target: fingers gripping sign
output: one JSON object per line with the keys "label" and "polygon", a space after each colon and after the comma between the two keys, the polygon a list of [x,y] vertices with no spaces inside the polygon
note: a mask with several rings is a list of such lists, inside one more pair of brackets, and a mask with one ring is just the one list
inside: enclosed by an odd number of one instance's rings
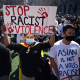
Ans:
{"label": "fingers gripping sign", "polygon": [[57,33],[56,26],[53,26],[53,30],[52,28],[53,34],[56,34]]}
{"label": "fingers gripping sign", "polygon": [[12,30],[11,23],[7,23],[6,26],[6,28],[10,34],[11,33],[15,31],[14,30],[13,28]]}

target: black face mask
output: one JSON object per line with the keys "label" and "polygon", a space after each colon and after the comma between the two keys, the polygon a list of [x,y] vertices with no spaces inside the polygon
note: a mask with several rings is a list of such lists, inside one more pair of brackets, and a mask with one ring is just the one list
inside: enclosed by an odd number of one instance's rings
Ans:
{"label": "black face mask", "polygon": [[65,39],[68,41],[70,41],[74,40],[75,36],[68,36],[66,35]]}

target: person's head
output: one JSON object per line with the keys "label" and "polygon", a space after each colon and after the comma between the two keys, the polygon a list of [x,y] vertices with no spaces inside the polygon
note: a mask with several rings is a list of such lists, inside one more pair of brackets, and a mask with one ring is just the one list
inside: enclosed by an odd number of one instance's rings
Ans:
{"label": "person's head", "polygon": [[74,40],[75,34],[75,29],[73,25],[69,24],[68,25],[64,25],[63,28],[63,33],[62,34],[67,41],[72,42],[70,41]]}
{"label": "person's head", "polygon": [[35,38],[35,35],[33,34],[24,34],[24,38],[26,43],[29,45],[30,45],[34,42]]}

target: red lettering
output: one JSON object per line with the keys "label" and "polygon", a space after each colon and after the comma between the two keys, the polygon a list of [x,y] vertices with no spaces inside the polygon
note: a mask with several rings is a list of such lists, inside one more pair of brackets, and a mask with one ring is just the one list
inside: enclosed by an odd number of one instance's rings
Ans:
{"label": "red lettering", "polygon": [[[26,11],[30,10],[29,9],[29,6],[25,6],[24,7],[24,16],[26,16]],[[27,9],[25,8],[27,7]]]}
{"label": "red lettering", "polygon": [[31,35],[31,25],[29,29],[30,33]]}
{"label": "red lettering", "polygon": [[8,16],[10,15],[10,11],[7,9],[11,7],[10,6],[6,6],[5,9],[8,11],[4,13]]}
{"label": "red lettering", "polygon": [[[25,34],[28,34],[29,34],[29,31],[30,30],[29,26],[26,26],[25,29]],[[29,28],[28,33],[26,31],[28,27],[28,30]]]}
{"label": "red lettering", "polygon": [[44,28],[44,34],[49,34],[47,33],[49,32],[45,33],[46,32],[45,29],[49,27],[47,26],[45,27]]}
{"label": "red lettering", "polygon": [[12,7],[13,12],[13,16],[15,16],[15,13],[14,8],[17,6],[9,6]]}
{"label": "red lettering", "polygon": [[[43,34],[44,29],[42,25],[42,27],[41,26],[39,30],[41,31],[41,34]],[[42,31],[41,29],[42,28]]]}
{"label": "red lettering", "polygon": [[[22,16],[23,15],[23,8],[20,6],[18,7],[17,11],[19,16]],[[21,9],[21,11],[20,10]],[[20,13],[21,12],[21,13]]]}
{"label": "red lettering", "polygon": [[49,34],[53,34],[51,33],[53,29],[53,26],[49,26]]}
{"label": "red lettering", "polygon": [[23,32],[23,28],[26,26],[21,26],[22,28],[22,33],[20,34],[26,34]]}
{"label": "red lettering", "polygon": [[18,31],[15,24],[15,28],[17,35],[19,33],[20,27],[19,25],[18,29]]}
{"label": "red lettering", "polygon": [[[31,29],[31,25],[30,28],[30,34],[35,34],[33,33],[32,33]],[[32,27],[33,27],[33,26],[32,25]]]}
{"label": "red lettering", "polygon": [[[40,26],[35,26],[34,28],[34,32],[35,34],[39,34],[40,32]],[[37,27],[38,29],[39,30],[36,29]],[[37,31],[39,32],[36,32]]]}

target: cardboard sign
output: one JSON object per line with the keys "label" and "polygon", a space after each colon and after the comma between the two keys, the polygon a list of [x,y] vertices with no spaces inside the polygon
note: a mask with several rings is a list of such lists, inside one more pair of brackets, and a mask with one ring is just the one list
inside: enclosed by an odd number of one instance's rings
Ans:
{"label": "cardboard sign", "polygon": [[55,19],[57,8],[56,6],[52,7],[54,6],[22,6],[18,5],[20,6],[12,5],[5,5],[3,6],[4,20],[7,30],[7,33],[16,34],[50,34],[54,33],[52,31]]}
{"label": "cardboard sign", "polygon": [[[59,50],[57,51],[58,54],[57,55],[58,56],[58,70],[59,70],[59,75],[60,75],[60,78],[61,80],[78,80],[80,78],[77,76],[75,77],[73,76],[73,77],[70,77],[68,78],[68,76],[71,76],[71,75],[79,75],[79,61],[78,61],[78,50],[77,49],[63,49],[63,50]],[[63,79],[64,78],[64,79]],[[66,78],[66,79],[65,79]]]}

